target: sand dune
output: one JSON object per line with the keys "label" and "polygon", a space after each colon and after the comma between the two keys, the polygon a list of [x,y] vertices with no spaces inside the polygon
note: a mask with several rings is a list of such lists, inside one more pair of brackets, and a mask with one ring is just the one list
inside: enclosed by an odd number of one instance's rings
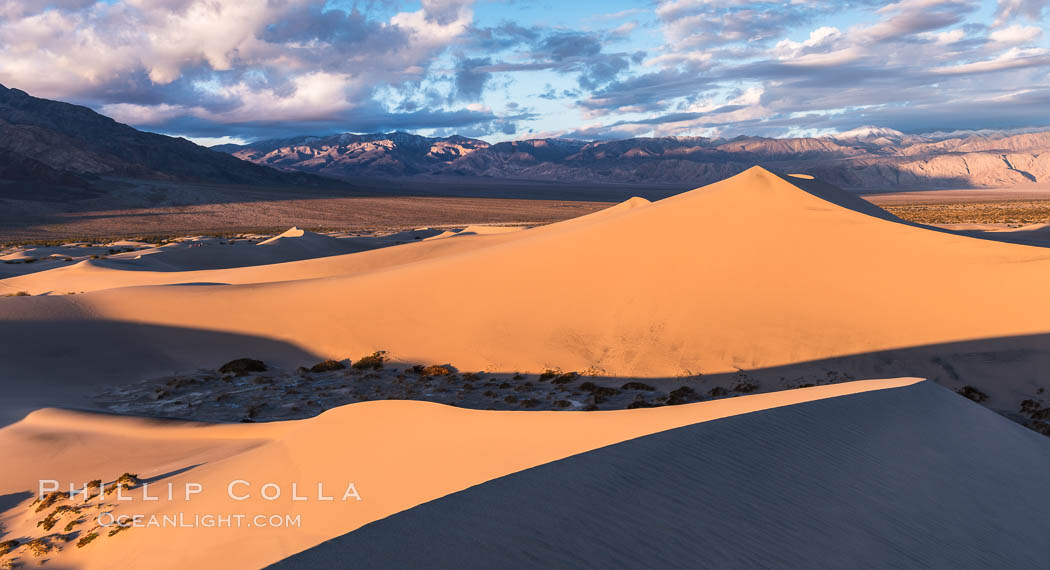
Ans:
{"label": "sand dune", "polygon": [[383,519],[277,564],[274,568],[326,568],[347,560],[366,568],[534,567],[613,568],[1043,568],[1050,557],[1050,542],[1043,537],[1050,520],[1050,503],[1041,474],[1050,469],[1050,441],[929,382],[899,388],[875,391],[739,415],[634,439],[500,478]]}
{"label": "sand dune", "polygon": [[[512,234],[496,245],[374,270],[320,279],[247,285],[144,288],[104,291],[71,297],[6,299],[1,319],[8,321],[69,321],[55,336],[80,334],[76,323],[103,320],[264,336],[327,357],[346,357],[384,349],[406,361],[451,362],[466,369],[539,370],[552,366],[624,376],[671,377],[766,367],[895,348],[1048,332],[1050,311],[1040,284],[1050,277],[1050,250],[974,239],[903,224],[848,208],[849,196],[823,188],[806,191],[757,167],[737,177],[648,205],[595,214],[568,222]],[[13,356],[12,381],[46,377],[32,361],[48,352],[11,336],[0,341],[0,356]],[[128,358],[115,344],[112,357]],[[436,247],[455,239],[426,242]],[[85,382],[96,375],[85,367]]]}
{"label": "sand dune", "polygon": [[[8,463],[19,468],[0,471],[0,496],[17,500],[0,518],[12,535],[28,538],[43,534],[34,524],[47,513],[33,513],[18,493],[35,490],[39,477],[80,484],[97,477],[109,481],[126,470],[153,482],[153,497],[170,482],[176,487],[176,500],[145,501],[133,490],[132,500],[113,507],[116,514],[162,515],[183,512],[188,517],[204,513],[300,514],[301,528],[134,528],[115,537],[104,536],[85,548],[67,547],[49,557],[54,565],[109,569],[116,563],[146,568],[216,567],[250,568],[268,564],[397,512],[492,479],[572,455],[668,429],[778,407],[872,390],[890,390],[916,383],[914,378],[856,382],[657,409],[604,412],[484,412],[410,401],[365,402],[335,409],[310,420],[264,424],[204,425],[116,417],[44,409],[0,431],[0,452]],[[290,501],[289,482],[299,482],[301,493],[316,496],[315,484],[323,483],[326,495],[342,495],[351,481],[362,501]],[[260,486],[270,480],[285,486],[281,500],[263,501]],[[227,485],[238,479],[254,483],[236,488],[237,494],[254,493],[250,499],[235,502],[227,496]],[[203,491],[189,501],[180,500],[186,482],[201,483]]]}

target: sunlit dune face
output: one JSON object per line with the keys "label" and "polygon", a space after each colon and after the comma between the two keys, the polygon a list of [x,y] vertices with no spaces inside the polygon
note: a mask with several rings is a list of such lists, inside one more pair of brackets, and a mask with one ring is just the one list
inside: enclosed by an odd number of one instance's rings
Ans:
{"label": "sunlit dune face", "polygon": [[797,173],[792,173],[794,174],[789,174],[786,176],[799,179],[812,180],[815,178],[814,177],[810,175]]}

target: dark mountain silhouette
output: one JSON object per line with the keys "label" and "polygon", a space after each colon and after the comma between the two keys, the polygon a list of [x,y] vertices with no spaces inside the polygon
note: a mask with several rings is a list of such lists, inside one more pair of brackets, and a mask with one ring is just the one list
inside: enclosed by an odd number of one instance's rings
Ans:
{"label": "dark mountain silhouette", "polygon": [[310,175],[281,172],[265,166],[253,164],[195,144],[187,140],[137,130],[82,106],[33,97],[22,91],[0,86],[0,179],[72,186],[83,185],[100,176],[180,180],[218,183],[275,185],[328,183],[323,179]]}

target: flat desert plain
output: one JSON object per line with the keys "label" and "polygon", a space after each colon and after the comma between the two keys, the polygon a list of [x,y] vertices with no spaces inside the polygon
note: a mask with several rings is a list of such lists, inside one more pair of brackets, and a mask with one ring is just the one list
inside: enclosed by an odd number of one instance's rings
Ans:
{"label": "flat desert plain", "polygon": [[0,561],[78,568],[141,567],[594,567],[695,566],[742,567],[1039,567],[1048,559],[1050,435],[1050,309],[1043,286],[1050,277],[1050,249],[976,229],[968,233],[906,220],[807,175],[779,176],[757,167],[720,182],[653,202],[639,197],[557,223],[408,229],[392,233],[322,233],[294,227],[277,235],[198,236],[155,242],[70,243],[5,250],[0,305],[0,450],[8,467],[0,473]]}

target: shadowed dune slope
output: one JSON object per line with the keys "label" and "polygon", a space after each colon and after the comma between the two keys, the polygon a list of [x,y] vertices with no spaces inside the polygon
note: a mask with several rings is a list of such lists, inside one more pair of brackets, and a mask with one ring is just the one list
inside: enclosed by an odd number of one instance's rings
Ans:
{"label": "shadowed dune slope", "polygon": [[[902,224],[841,207],[757,167],[735,177],[648,205],[595,215],[534,230],[485,237],[506,239],[495,245],[347,276],[249,285],[143,288],[103,291],[65,298],[5,299],[0,319],[54,318],[77,308],[85,317],[268,336],[327,357],[355,357],[382,349],[405,361],[450,362],[465,370],[591,369],[617,376],[669,377],[757,368],[911,346],[1043,333],[1050,330],[1050,309],[1043,286],[1050,277],[1050,250],[975,239]],[[11,351],[31,357],[42,348],[24,345],[0,330],[0,356]],[[16,363],[11,378],[41,378],[40,370]],[[56,335],[78,335],[76,324],[55,331]]]}
{"label": "shadowed dune slope", "polygon": [[1026,568],[1045,567],[1050,553],[1044,530],[1050,525],[1050,497],[1045,492],[1045,475],[1050,469],[1050,441],[932,383],[924,382],[892,390],[875,391],[762,411],[684,427],[606,447],[504,477],[428,503],[371,524],[272,566],[280,569],[336,567],[351,559],[354,566],[372,568],[518,568],[534,566],[588,568]]}
{"label": "shadowed dune slope", "polygon": [[[259,568],[387,516],[483,482],[558,459],[660,431],[774,407],[874,390],[891,390],[919,382],[915,377],[854,382],[669,407],[601,412],[511,412],[470,410],[414,401],[372,401],[343,406],[308,420],[252,424],[202,424],[89,414],[51,409],[41,410],[0,431],[0,454],[13,469],[0,469],[0,498],[33,492],[41,478],[79,485],[97,477],[110,481],[125,470],[155,482],[154,497],[170,483],[177,489],[174,500],[145,501],[138,492],[114,508],[115,515],[141,513],[144,517],[183,514],[188,521],[201,514],[301,515],[301,526],[133,528],[116,539],[102,538],[88,548],[65,548],[50,561],[59,567],[112,568],[117,564],[138,568]],[[12,536],[40,536],[36,523],[43,517],[21,504],[0,514],[0,521]],[[316,484],[322,484],[327,496],[341,496],[349,481],[354,483],[362,501],[314,500]],[[251,481],[256,485],[236,489],[253,495],[242,501],[230,499],[226,487],[235,480]],[[260,487],[265,482],[277,482],[285,487],[279,500],[263,500]],[[187,483],[200,483],[202,492],[186,502],[179,494]],[[297,482],[305,501],[291,501],[289,483]]]}

